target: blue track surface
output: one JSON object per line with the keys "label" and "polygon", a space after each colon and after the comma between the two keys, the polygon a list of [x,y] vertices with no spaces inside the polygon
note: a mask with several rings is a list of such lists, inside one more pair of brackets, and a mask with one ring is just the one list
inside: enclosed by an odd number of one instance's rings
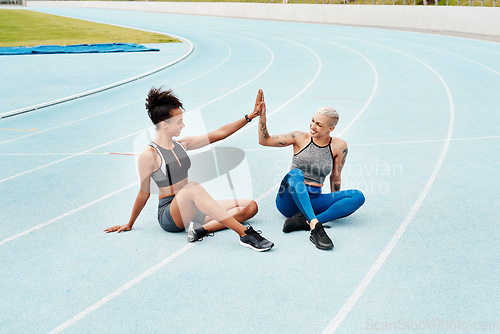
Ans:
{"label": "blue track surface", "polygon": [[[193,42],[194,53],[177,64],[146,78],[83,98],[0,120],[0,269],[0,333],[179,333],[319,333],[324,332],[349,333],[371,332],[389,327],[385,334],[426,326],[427,332],[441,333],[453,326],[483,326],[483,332],[499,332],[499,180],[500,112],[500,45],[490,42],[416,33],[362,28],[89,9],[39,9],[43,12],[174,34]],[[138,152],[150,125],[143,103],[150,86],[172,87],[188,109],[186,133],[203,133],[250,112],[258,88],[265,90],[270,134],[279,134],[297,130],[307,131],[310,117],[320,106],[329,105],[340,111],[340,122],[334,133],[349,142],[349,156],[343,173],[342,188],[360,188],[366,195],[366,204],[352,216],[330,223],[335,249],[329,252],[319,251],[309,242],[307,232],[281,233],[283,218],[274,207],[274,188],[291,163],[291,148],[268,149],[258,145],[256,121],[220,144],[245,149],[246,159],[234,178],[238,196],[252,197],[259,202],[259,214],[250,222],[277,246],[267,253],[256,253],[240,246],[235,232],[223,231],[196,244],[187,244],[185,233],[171,234],[162,231],[156,220],[156,198],[152,197],[130,233],[108,234],[101,232],[109,226],[127,222],[138,189],[135,156],[110,154]],[[133,54],[26,56],[1,58],[2,102],[0,113],[76,94],[147,72],[186,53],[186,44],[164,45],[159,53]],[[222,181],[205,184],[218,198],[232,197]]]}

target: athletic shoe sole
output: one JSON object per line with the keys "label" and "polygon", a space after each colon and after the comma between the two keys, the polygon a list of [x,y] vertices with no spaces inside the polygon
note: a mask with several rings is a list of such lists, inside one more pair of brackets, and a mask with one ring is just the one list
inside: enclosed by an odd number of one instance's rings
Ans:
{"label": "athletic shoe sole", "polygon": [[270,247],[264,248],[256,248],[253,246],[249,244],[245,243],[240,240],[241,241],[239,241],[242,246],[246,247],[258,252],[262,252],[266,251],[270,249],[275,245],[273,243]]}
{"label": "athletic shoe sole", "polygon": [[323,246],[316,244],[312,236],[309,237],[311,238],[309,238],[312,243],[315,244],[316,248],[323,250],[329,250],[334,248],[333,244],[330,246]]}

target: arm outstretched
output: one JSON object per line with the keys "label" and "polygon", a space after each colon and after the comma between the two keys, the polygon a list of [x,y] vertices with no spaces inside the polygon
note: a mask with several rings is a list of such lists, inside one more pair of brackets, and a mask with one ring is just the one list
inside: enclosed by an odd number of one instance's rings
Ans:
{"label": "arm outstretched", "polygon": [[200,148],[213,143],[224,139],[233,134],[237,131],[243,127],[249,122],[247,118],[251,121],[255,117],[259,116],[261,111],[263,102],[262,97],[263,92],[259,89],[256,100],[255,104],[254,109],[250,114],[246,115],[240,119],[231,123],[223,125],[223,126],[216,130],[203,135],[197,136],[186,137],[179,140],[180,143],[188,150]]}

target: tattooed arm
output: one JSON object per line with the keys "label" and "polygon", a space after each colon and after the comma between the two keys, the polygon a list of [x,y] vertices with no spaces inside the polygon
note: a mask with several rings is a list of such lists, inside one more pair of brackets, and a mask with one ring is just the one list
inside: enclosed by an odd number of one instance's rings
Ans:
{"label": "tattooed arm", "polygon": [[283,135],[275,135],[271,136],[267,130],[266,119],[266,109],[263,94],[262,99],[263,104],[261,113],[259,119],[258,129],[259,143],[264,146],[283,147],[291,145],[296,143],[296,137],[302,133],[297,131],[293,132]]}
{"label": "tattooed arm", "polygon": [[332,142],[332,146],[335,146],[335,151],[332,147],[332,151],[336,153],[334,160],[333,168],[330,177],[331,192],[339,191],[341,187],[341,173],[347,157],[348,149],[346,142],[340,139],[335,140],[337,141]]}

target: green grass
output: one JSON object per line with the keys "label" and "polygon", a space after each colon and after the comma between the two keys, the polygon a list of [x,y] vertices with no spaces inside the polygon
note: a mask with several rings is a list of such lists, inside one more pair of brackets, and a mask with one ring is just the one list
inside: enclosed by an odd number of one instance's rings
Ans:
{"label": "green grass", "polygon": [[41,13],[26,10],[0,9],[0,47],[13,46],[58,45],[105,43],[160,43],[179,42],[181,41],[168,36],[131,29],[118,27]]}

